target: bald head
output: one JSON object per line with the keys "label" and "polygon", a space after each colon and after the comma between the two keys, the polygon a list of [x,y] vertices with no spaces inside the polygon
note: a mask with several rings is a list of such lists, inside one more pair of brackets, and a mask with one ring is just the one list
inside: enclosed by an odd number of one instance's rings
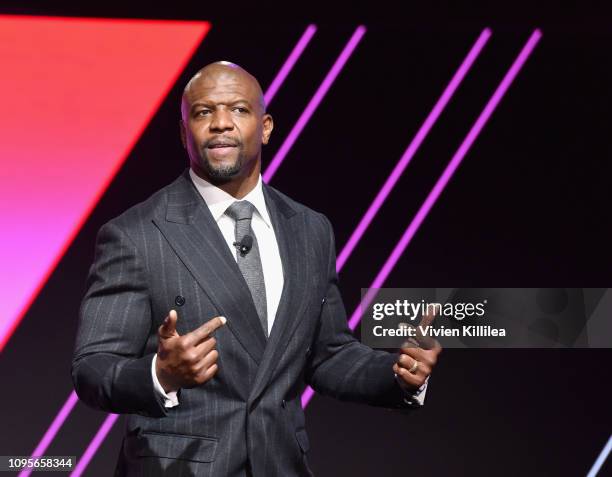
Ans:
{"label": "bald head", "polygon": [[198,175],[217,184],[226,184],[231,183],[244,190],[256,183],[260,168],[262,144],[267,144],[273,128],[273,121],[271,116],[265,112],[265,103],[262,91],[258,82],[252,75],[236,64],[224,61],[220,61],[205,66],[192,77],[185,87],[181,104],[181,135],[183,144],[188,152],[192,168]]}
{"label": "bald head", "polygon": [[191,107],[201,93],[212,90],[221,82],[239,84],[241,90],[250,96],[249,100],[259,109],[260,114],[264,114],[266,109],[263,93],[260,85],[257,79],[243,68],[234,63],[226,61],[218,61],[209,64],[199,70],[189,81],[184,89],[182,97],[181,111],[184,121]]}

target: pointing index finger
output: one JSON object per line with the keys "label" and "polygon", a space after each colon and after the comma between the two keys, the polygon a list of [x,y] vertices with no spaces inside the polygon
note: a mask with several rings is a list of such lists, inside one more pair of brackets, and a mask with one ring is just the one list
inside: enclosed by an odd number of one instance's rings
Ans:
{"label": "pointing index finger", "polygon": [[435,310],[432,312],[429,311],[425,314],[424,314],[419,325],[423,328],[427,327],[427,326],[431,325],[431,324],[435,318],[436,315]]}
{"label": "pointing index finger", "polygon": [[188,334],[187,337],[188,344],[193,345],[197,345],[202,341],[207,338],[216,330],[222,326],[227,322],[226,318],[222,316],[218,316],[206,322],[202,325]]}
{"label": "pointing index finger", "polygon": [[432,325],[436,315],[435,311],[428,311],[423,316],[416,330],[416,334],[415,338],[418,343],[419,347],[426,349],[431,349],[436,346],[437,341],[429,336],[425,334],[428,326]]}

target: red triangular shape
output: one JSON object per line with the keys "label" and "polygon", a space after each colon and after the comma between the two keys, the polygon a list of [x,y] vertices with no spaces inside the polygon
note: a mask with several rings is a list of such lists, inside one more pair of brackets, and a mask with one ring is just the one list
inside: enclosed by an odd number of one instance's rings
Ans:
{"label": "red triangular shape", "polygon": [[0,289],[0,351],[5,344],[41,288],[122,164],[163,100],[210,28],[207,22],[8,16],[0,16],[0,103],[3,109],[0,115],[0,231],[2,235]]}

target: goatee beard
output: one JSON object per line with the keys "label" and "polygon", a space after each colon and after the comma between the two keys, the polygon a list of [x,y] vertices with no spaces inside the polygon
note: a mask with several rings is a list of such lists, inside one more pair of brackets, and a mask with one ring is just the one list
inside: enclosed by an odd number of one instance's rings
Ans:
{"label": "goatee beard", "polygon": [[234,164],[230,165],[224,165],[216,168],[205,156],[203,159],[203,167],[212,182],[221,183],[228,182],[241,171],[243,163],[242,157],[238,157]]}

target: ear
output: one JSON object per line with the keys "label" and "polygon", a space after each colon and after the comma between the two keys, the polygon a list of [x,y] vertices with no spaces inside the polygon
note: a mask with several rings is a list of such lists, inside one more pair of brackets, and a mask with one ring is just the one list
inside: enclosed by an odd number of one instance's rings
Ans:
{"label": "ear", "polygon": [[180,134],[182,143],[184,148],[187,149],[186,130],[185,125],[182,119],[179,121],[180,129]]}
{"label": "ear", "polygon": [[267,113],[263,115],[263,125],[262,138],[262,142],[264,145],[268,144],[269,139],[271,135],[273,128],[273,119],[271,115]]}

